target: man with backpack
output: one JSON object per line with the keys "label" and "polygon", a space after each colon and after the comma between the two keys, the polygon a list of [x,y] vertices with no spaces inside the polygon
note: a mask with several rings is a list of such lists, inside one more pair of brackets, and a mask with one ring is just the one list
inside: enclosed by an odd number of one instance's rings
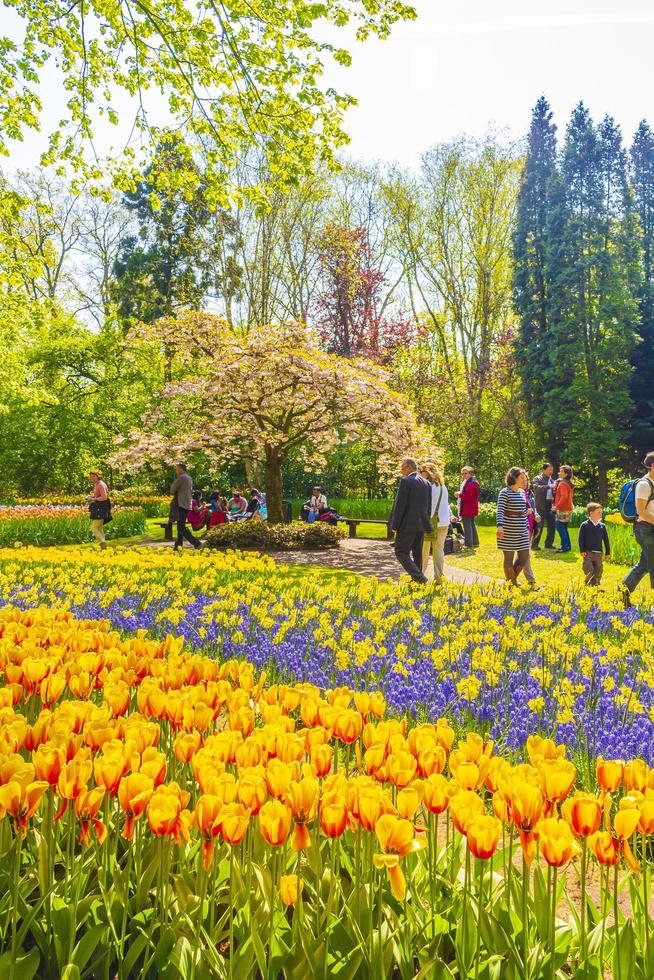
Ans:
{"label": "man with backpack", "polygon": [[625,590],[625,605],[631,605],[630,596],[644,576],[649,573],[651,587],[654,588],[654,451],[647,454],[644,460],[644,465],[648,471],[645,477],[623,486],[620,497],[620,513],[626,521],[634,524],[634,533],[637,541],[641,548],[641,554],[638,562],[625,578],[623,583]]}

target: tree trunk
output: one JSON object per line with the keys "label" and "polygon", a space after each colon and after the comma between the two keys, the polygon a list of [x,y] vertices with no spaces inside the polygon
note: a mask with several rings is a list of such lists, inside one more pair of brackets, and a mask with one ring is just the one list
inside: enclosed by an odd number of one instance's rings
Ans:
{"label": "tree trunk", "polygon": [[273,451],[267,450],[264,473],[264,479],[266,495],[267,517],[269,523],[275,524],[284,522],[284,512],[282,496],[283,492],[282,477],[282,458]]}
{"label": "tree trunk", "polygon": [[606,463],[602,462],[598,464],[598,494],[599,502],[605,504],[608,497],[608,482],[607,467]]}

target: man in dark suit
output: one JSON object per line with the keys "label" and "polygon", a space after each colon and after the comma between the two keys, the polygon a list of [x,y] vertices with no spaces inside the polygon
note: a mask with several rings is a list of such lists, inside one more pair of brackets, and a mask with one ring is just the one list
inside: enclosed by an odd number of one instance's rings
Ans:
{"label": "man in dark suit", "polygon": [[425,584],[428,580],[422,571],[422,550],[424,533],[431,531],[431,506],[432,500],[431,485],[419,475],[416,461],[410,458],[404,458],[400,464],[401,479],[389,521],[390,527],[395,533],[395,551],[397,559],[415,583]]}

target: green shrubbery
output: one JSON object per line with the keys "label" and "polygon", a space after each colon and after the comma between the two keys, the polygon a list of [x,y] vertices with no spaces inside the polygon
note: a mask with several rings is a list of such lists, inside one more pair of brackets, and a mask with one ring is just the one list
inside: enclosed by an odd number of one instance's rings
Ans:
{"label": "green shrubbery", "polygon": [[336,548],[345,535],[343,529],[316,522],[312,524],[296,521],[286,524],[270,524],[264,521],[248,520],[250,521],[232,522],[212,529],[207,536],[208,547],[216,548],[253,549],[261,551],[292,550],[299,549],[318,550]]}

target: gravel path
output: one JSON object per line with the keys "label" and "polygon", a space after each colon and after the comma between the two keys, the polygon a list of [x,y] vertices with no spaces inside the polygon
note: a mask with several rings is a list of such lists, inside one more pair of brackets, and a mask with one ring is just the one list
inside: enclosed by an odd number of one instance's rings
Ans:
{"label": "gravel path", "polygon": [[[398,581],[403,571],[396,559],[392,546],[387,541],[364,539],[346,539],[342,541],[338,549],[319,551],[286,551],[269,553],[280,564],[302,565],[310,567],[330,568],[352,572],[385,580],[390,579]],[[446,579],[461,584],[470,585],[486,583],[494,581],[488,576],[447,564],[447,558],[444,571]],[[172,548],[172,544],[144,539],[141,546],[156,548],[165,547]],[[434,577],[430,563],[428,578]]]}
{"label": "gravel path", "polygon": [[[272,553],[272,557],[280,563],[312,565],[349,571],[386,580],[398,581],[404,573],[389,542],[377,540],[348,538],[343,541],[337,550],[315,552],[297,551]],[[447,580],[468,585],[493,582],[491,577],[447,564],[447,558],[444,573]],[[433,578],[433,570],[430,564],[427,574],[429,579]]]}

